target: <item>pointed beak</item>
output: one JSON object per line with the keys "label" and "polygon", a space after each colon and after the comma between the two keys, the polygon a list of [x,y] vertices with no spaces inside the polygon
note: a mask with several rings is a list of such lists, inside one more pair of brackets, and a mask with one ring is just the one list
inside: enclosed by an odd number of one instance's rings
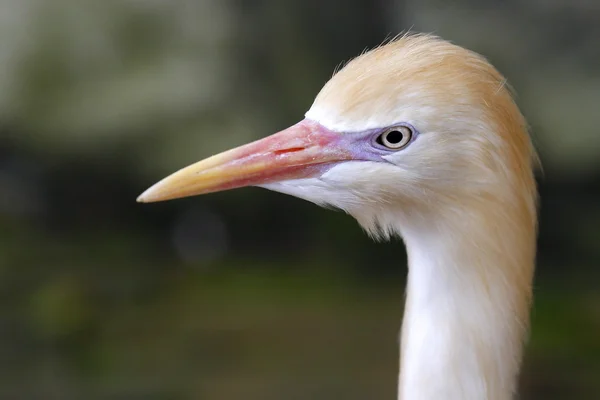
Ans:
{"label": "pointed beak", "polygon": [[312,177],[322,173],[334,163],[351,159],[351,153],[341,146],[340,134],[329,131],[313,121],[304,120],[287,129],[262,139],[205,159],[182,169],[165,178],[148,189],[138,197],[137,202],[155,202],[227,190],[241,187],[261,185],[286,180]]}

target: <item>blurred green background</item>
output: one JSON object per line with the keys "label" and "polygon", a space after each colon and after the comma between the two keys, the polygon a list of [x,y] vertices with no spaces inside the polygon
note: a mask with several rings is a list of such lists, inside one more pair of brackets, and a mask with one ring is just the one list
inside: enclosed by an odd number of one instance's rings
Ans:
{"label": "blurred green background", "polygon": [[540,180],[541,226],[532,328],[521,381],[522,399],[600,399],[600,78],[600,2],[591,0],[377,0],[39,0],[1,0],[0,11],[0,397],[8,399],[395,399],[397,368],[397,333],[400,325],[406,268],[402,243],[373,244],[351,218],[287,196],[253,188],[152,205],[135,204],[137,195],[166,174],[211,154],[267,135],[299,121],[337,65],[405,29],[432,32],[484,54],[506,75],[518,93],[518,102],[528,119],[545,168]]}

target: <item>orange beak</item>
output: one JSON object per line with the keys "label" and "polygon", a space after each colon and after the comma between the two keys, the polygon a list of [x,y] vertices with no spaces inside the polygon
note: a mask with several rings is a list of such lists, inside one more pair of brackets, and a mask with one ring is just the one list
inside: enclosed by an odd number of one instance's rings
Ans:
{"label": "orange beak", "polygon": [[292,179],[308,178],[319,174],[334,163],[352,158],[351,154],[340,145],[341,134],[329,131],[318,124],[308,120],[304,120],[287,129],[262,139],[222,153],[186,167],[165,178],[148,189],[138,197],[137,202],[155,202],[203,194],[248,186],[252,186]]}

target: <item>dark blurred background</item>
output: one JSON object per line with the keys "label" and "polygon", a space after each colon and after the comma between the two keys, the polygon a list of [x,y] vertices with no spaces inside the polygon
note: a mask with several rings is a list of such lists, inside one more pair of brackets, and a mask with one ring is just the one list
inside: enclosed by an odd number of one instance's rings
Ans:
{"label": "dark blurred background", "polygon": [[313,0],[4,0],[0,1],[0,353],[0,397],[10,399],[395,399],[397,368],[397,333],[400,325],[406,268],[402,243],[373,244],[351,218],[287,196],[253,188],[152,205],[135,204],[135,198],[151,184],[182,166],[227,148],[273,133],[299,120],[337,65],[403,30],[433,32],[483,54],[506,75],[515,88],[545,167],[540,175],[541,231],[531,336],[520,386],[523,399],[600,399],[600,137],[600,2],[593,0],[347,0],[343,2]]}

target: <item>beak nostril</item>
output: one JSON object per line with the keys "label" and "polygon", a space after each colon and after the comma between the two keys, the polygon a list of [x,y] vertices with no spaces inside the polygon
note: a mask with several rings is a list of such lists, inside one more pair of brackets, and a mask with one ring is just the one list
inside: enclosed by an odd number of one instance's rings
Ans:
{"label": "beak nostril", "polygon": [[284,149],[278,150],[276,150],[273,152],[275,155],[279,155],[289,153],[298,152],[306,149],[304,148],[306,147],[293,147]]}

